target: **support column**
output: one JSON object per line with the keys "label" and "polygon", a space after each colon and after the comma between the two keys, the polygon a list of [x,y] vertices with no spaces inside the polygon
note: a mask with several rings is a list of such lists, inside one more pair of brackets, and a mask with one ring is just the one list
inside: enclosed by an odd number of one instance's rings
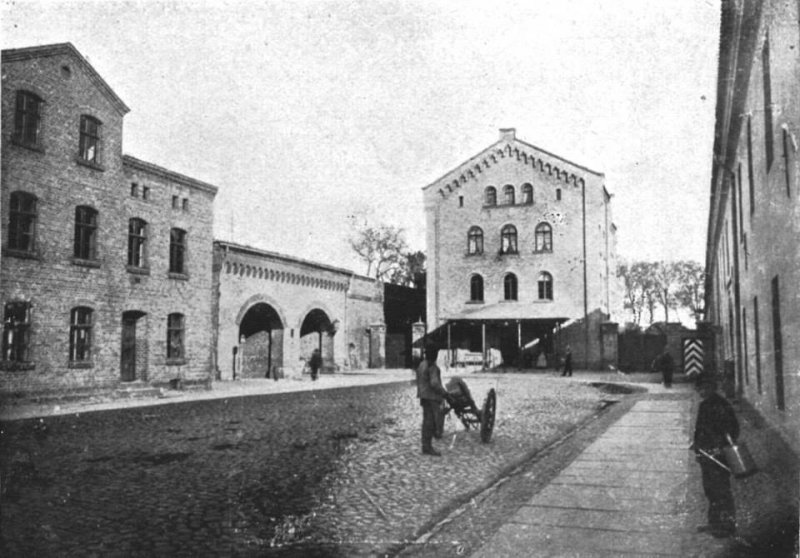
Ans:
{"label": "support column", "polygon": [[448,367],[452,366],[453,360],[453,354],[451,340],[451,328],[452,324],[449,320],[447,323],[447,350],[448,358],[447,365]]}
{"label": "support column", "polygon": [[381,323],[369,325],[370,344],[369,367],[372,368],[384,368],[385,364],[385,324]]}
{"label": "support column", "polygon": [[482,345],[483,365],[482,369],[486,370],[487,366],[487,362],[486,339],[486,325],[483,321],[481,325],[482,329]]}

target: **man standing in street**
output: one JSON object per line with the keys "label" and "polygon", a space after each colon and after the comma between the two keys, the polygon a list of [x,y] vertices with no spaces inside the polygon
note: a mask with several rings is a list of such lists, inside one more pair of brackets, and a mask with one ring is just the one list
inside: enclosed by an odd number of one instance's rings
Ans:
{"label": "man standing in street", "polygon": [[708,375],[701,375],[697,380],[697,389],[702,399],[699,405],[695,427],[694,441],[691,447],[695,452],[701,469],[704,492],[709,502],[708,515],[708,524],[698,528],[698,532],[710,532],[714,537],[721,538],[735,535],[735,509],[730,480],[730,472],[721,448],[730,444],[729,439],[735,442],[739,434],[739,424],[732,407],[729,402],[716,392],[716,379]]}
{"label": "man standing in street", "polygon": [[322,360],[321,355],[319,349],[315,348],[312,352],[309,363],[312,381],[316,381],[322,364]]}
{"label": "man standing in street", "polygon": [[425,358],[420,364],[416,371],[417,393],[423,411],[422,430],[422,454],[441,457],[441,453],[433,448],[432,441],[436,428],[436,414],[443,400],[449,396],[441,382],[441,374],[436,362],[438,354],[438,347],[431,345],[425,348]]}
{"label": "man standing in street", "polygon": [[573,372],[572,367],[572,355],[571,346],[567,344],[566,349],[566,355],[564,361],[563,367],[562,376],[570,376],[571,378]]}
{"label": "man standing in street", "polygon": [[653,369],[662,373],[663,383],[666,388],[670,388],[672,383],[675,363],[667,348],[664,349],[664,350],[655,360],[652,367]]}

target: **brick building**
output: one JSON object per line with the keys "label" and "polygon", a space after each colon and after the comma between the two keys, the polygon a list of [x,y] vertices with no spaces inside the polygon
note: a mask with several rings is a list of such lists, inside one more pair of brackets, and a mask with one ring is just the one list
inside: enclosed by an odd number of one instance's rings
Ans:
{"label": "brick building", "polygon": [[229,242],[214,241],[214,256],[215,330],[218,380],[230,380],[240,378],[288,377],[302,374],[313,349],[320,349],[323,360],[323,372],[345,368],[383,368],[385,355],[385,327],[383,317],[383,284],[372,279],[357,275],[350,271],[302,259]]}
{"label": "brick building", "polygon": [[0,389],[5,393],[121,386],[139,383],[159,384],[178,379],[188,382],[209,382],[212,374],[212,308],[211,287],[213,203],[216,187],[122,154],[123,116],[130,110],[74,47],[69,43],[2,51],[2,265],[0,271],[0,304],[4,313]]}
{"label": "brick building", "polygon": [[800,3],[775,0],[723,0],[722,9],[715,137],[706,256],[706,319],[717,333],[713,349],[717,370],[724,372],[737,393],[753,404],[770,422],[781,430],[796,452],[800,452],[800,262],[800,160],[798,156],[800,122]]}
{"label": "brick building", "polygon": [[427,315],[429,332],[450,348],[479,354],[486,365],[489,353],[501,354],[503,363],[527,365],[546,362],[553,365],[569,343],[576,367],[595,368],[616,361],[616,324],[605,325],[620,305],[616,278],[615,229],[611,216],[610,195],[604,185],[604,175],[517,139],[514,129],[501,129],[499,140],[423,189],[427,224]]}

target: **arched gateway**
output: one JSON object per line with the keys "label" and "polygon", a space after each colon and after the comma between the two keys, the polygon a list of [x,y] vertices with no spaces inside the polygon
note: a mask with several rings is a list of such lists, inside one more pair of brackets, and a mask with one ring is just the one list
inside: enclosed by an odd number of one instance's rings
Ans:
{"label": "arched gateway", "polygon": [[302,356],[306,361],[310,358],[311,354],[314,349],[319,349],[322,357],[323,371],[332,367],[335,363],[334,352],[334,336],[336,332],[336,323],[331,321],[327,313],[319,308],[314,308],[307,313],[304,318],[300,330],[300,351]]}
{"label": "arched gateway", "polygon": [[239,342],[237,354],[233,355],[233,378],[273,378],[283,365],[283,341],[284,327],[279,315],[272,306],[264,302],[258,302],[248,309],[240,322],[238,336]]}

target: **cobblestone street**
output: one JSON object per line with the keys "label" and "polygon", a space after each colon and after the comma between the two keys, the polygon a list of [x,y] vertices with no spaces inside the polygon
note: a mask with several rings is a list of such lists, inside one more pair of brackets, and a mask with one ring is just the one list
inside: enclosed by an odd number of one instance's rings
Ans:
{"label": "cobblestone street", "polygon": [[579,422],[597,413],[607,395],[587,385],[551,376],[509,375],[469,375],[467,381],[479,407],[488,389],[495,388],[499,397],[493,442],[486,445],[450,417],[438,446],[445,456],[436,460],[419,454],[420,411],[412,382],[200,401],[2,423],[3,464],[2,549],[3,556],[62,555],[135,555],[188,556],[250,553],[284,555],[376,555],[396,549],[536,451],[556,439]]}

